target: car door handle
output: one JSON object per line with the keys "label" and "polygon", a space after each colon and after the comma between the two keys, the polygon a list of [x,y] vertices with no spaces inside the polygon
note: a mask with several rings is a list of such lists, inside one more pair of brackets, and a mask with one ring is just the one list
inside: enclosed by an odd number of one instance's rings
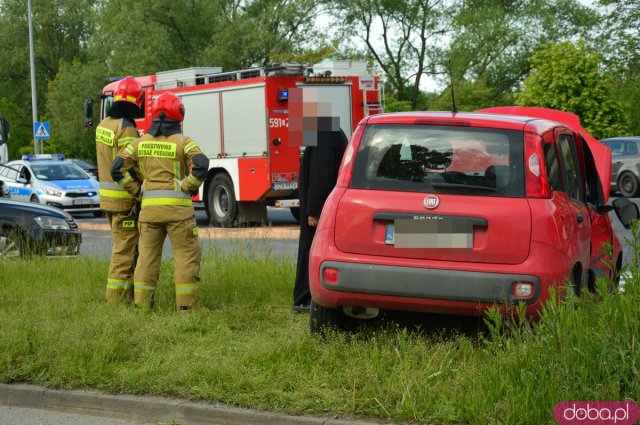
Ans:
{"label": "car door handle", "polygon": [[582,214],[577,214],[576,217],[578,223],[582,223],[584,219]]}

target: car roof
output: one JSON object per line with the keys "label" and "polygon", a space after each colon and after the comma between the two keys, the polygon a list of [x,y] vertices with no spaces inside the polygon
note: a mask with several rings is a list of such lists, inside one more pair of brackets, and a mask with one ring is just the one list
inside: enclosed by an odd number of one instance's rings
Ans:
{"label": "car roof", "polygon": [[445,112],[430,112],[404,112],[373,115],[365,118],[367,125],[384,124],[432,124],[437,125],[439,121],[450,123],[460,122],[461,125],[470,125],[476,127],[502,128],[503,129],[522,130],[525,125],[534,123],[536,127],[555,127],[559,126],[566,127],[564,124],[542,119],[523,116],[489,113],[459,112],[461,113]]}
{"label": "car roof", "polygon": [[611,141],[640,141],[640,136],[630,136],[626,137],[614,137],[602,139],[601,138],[600,142]]}

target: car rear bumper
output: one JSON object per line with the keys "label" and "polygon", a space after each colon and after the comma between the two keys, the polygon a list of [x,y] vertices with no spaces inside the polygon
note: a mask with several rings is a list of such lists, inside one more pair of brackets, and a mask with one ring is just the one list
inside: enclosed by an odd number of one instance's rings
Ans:
{"label": "car rear bumper", "polygon": [[[489,307],[496,306],[506,314],[516,314],[519,301],[525,302],[527,317],[537,317],[542,305],[549,299],[551,287],[562,288],[570,270],[568,256],[555,247],[533,241],[530,256],[521,264],[495,264],[429,260],[346,253],[338,250],[333,242],[333,229],[319,229],[315,235],[310,255],[309,276],[310,288],[313,300],[318,304],[330,308],[337,308],[341,306],[358,306],[385,309],[460,315],[482,316]],[[535,292],[527,299],[516,299],[513,294],[514,282],[532,282]],[[339,270],[337,284],[328,283],[323,277],[323,270],[327,267],[334,267]]]}
{"label": "car rear bumper", "polygon": [[[445,300],[502,304],[511,304],[523,301],[528,304],[536,302],[540,298],[541,285],[539,277],[529,275],[488,273],[481,272],[420,268],[326,261],[321,264],[319,276],[321,286],[326,290],[378,295]],[[534,292],[528,299],[514,298],[514,284],[518,282],[529,282],[533,284]],[[337,283],[328,283],[323,277],[323,270],[328,267],[339,270],[339,277]]]}

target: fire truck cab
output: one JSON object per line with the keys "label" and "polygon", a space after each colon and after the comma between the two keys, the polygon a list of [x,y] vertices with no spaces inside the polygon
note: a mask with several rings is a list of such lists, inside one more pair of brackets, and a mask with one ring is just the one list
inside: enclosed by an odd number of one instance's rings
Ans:
{"label": "fire truck cab", "polygon": [[[136,121],[141,136],[150,126],[153,99],[167,90],[181,97],[186,111],[182,132],[197,141],[201,149],[210,159],[210,168],[206,181],[193,201],[202,201],[212,223],[225,226],[245,222],[266,222],[266,206],[290,206],[294,217],[298,218],[297,195],[300,158],[300,147],[288,144],[288,112],[289,89],[315,86],[319,102],[331,102],[334,116],[339,116],[342,129],[349,138],[358,122],[367,115],[383,112],[383,88],[379,77],[368,74],[366,62],[325,60],[311,67],[293,63],[285,63],[224,73],[221,68],[190,68],[159,72],[154,75],[137,78],[143,87],[142,117]],[[118,82],[114,81],[103,88],[100,112],[101,119],[107,114],[113,102],[113,91]]]}

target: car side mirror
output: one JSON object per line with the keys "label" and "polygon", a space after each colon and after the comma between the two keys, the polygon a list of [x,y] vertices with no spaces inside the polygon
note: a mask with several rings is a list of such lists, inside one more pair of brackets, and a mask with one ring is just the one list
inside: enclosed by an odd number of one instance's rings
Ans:
{"label": "car side mirror", "polygon": [[16,180],[17,183],[23,184],[27,184],[28,182],[26,178],[22,177],[18,177]]}
{"label": "car side mirror", "polygon": [[629,229],[633,220],[640,218],[640,212],[637,205],[626,198],[619,198],[613,201],[613,207],[618,218],[625,228]]}

